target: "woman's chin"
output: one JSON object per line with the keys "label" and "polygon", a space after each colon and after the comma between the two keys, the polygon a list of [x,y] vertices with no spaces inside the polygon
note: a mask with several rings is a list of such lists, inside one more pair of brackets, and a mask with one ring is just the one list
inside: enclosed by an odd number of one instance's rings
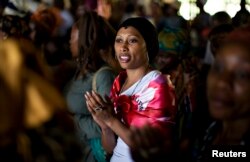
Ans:
{"label": "woman's chin", "polygon": [[224,109],[220,109],[212,108],[214,109],[210,109],[210,113],[211,117],[215,119],[216,120],[227,120],[232,118],[232,112],[231,114],[228,110]]}

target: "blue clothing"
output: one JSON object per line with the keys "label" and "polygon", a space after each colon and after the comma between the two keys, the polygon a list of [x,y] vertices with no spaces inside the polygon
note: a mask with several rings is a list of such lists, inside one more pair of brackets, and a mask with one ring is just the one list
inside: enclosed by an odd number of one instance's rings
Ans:
{"label": "blue clothing", "polygon": [[[87,145],[88,157],[85,158],[84,161],[93,162],[97,161],[100,162],[105,161],[105,154],[100,155],[100,151],[96,150],[97,145],[100,145],[100,149],[104,153],[103,149],[101,146],[101,130],[97,124],[96,124],[87,108],[86,101],[84,95],[87,91],[90,92],[92,91],[92,84],[94,73],[88,73],[83,77],[77,79],[73,78],[65,88],[65,95],[68,106],[70,111],[73,115],[77,126],[80,140],[83,146]],[[96,77],[96,91],[103,97],[105,95],[109,95],[111,87],[113,83],[115,76],[114,72],[110,68],[100,71]],[[93,158],[93,154],[95,156],[103,156],[104,159],[100,160],[102,158],[98,157]]]}

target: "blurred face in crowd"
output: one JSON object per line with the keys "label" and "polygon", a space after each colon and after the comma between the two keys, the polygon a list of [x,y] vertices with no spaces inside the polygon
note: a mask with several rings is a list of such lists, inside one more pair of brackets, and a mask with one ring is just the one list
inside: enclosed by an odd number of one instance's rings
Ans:
{"label": "blurred face in crowd", "polygon": [[73,58],[76,58],[78,55],[78,45],[79,29],[75,26],[73,26],[71,31],[71,35],[70,42],[69,41],[70,45],[71,53]]}
{"label": "blurred face in crowd", "polygon": [[116,56],[122,68],[127,69],[135,69],[147,65],[148,61],[146,45],[145,41],[141,34],[133,27],[129,26],[128,28],[123,27],[119,30],[116,37],[115,42],[114,49],[115,47]]}
{"label": "blurred face in crowd", "polygon": [[112,13],[111,8],[111,4],[107,1],[109,0],[98,0],[97,3],[97,11],[98,15],[102,16],[103,17],[108,20],[111,16]]}
{"label": "blurred face in crowd", "polygon": [[242,118],[248,118],[250,113],[250,52],[240,45],[236,44],[231,44],[223,47],[222,49],[218,51],[217,56],[214,63],[208,76],[207,85],[209,107],[211,116],[216,119],[223,120],[232,120]]}

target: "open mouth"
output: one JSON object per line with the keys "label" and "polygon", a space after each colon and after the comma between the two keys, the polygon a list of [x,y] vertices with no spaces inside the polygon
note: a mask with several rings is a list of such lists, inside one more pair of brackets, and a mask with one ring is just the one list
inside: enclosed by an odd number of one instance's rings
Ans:
{"label": "open mouth", "polygon": [[123,63],[126,63],[130,61],[131,57],[128,55],[119,55],[119,61]]}

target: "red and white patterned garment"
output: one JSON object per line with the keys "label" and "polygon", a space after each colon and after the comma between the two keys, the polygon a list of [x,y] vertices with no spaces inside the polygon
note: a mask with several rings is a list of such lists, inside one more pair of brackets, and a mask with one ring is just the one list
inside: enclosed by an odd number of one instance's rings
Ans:
{"label": "red and white patterned garment", "polygon": [[[120,118],[128,127],[132,126],[137,127],[141,127],[149,123],[152,126],[157,127],[163,131],[163,133],[167,133],[165,127],[167,125],[175,123],[176,106],[175,105],[175,96],[174,89],[168,83],[166,77],[156,70],[154,70],[145,75],[145,76],[134,84],[129,88],[120,94],[121,89],[127,77],[126,72],[120,73],[115,80],[111,92],[111,97],[114,101],[115,111]],[[128,146],[119,138],[111,161],[132,161]]]}

